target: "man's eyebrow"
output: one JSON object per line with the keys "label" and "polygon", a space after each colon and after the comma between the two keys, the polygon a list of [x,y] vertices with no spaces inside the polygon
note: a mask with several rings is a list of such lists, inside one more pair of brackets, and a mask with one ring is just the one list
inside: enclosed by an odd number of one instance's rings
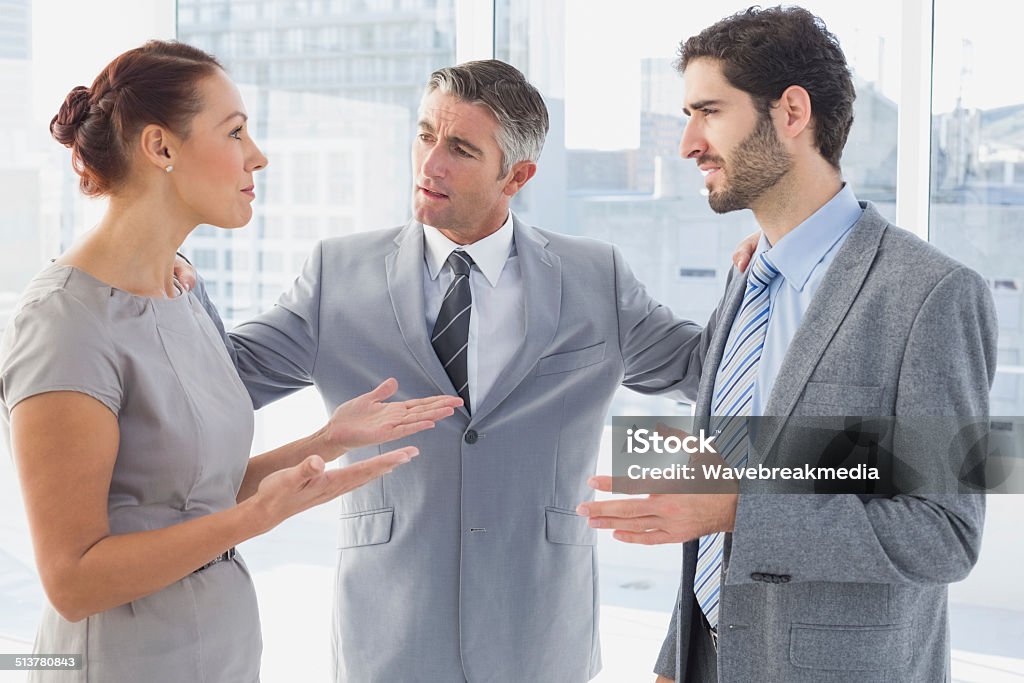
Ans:
{"label": "man's eyebrow", "polygon": [[684,106],[683,111],[686,116],[691,116],[691,110],[700,110],[710,106],[722,105],[720,100],[701,100],[691,103],[688,107]]}
{"label": "man's eyebrow", "polygon": [[469,142],[463,138],[456,137],[449,138],[451,142],[457,145],[462,146],[467,148],[473,152],[478,155],[483,155],[483,150]]}
{"label": "man's eyebrow", "polygon": [[[451,136],[447,139],[453,144],[464,147],[476,154],[481,156],[485,155],[482,149],[472,143],[461,137],[455,136]],[[417,125],[422,130],[431,134],[435,133],[435,129],[429,121],[425,120],[420,120]]]}
{"label": "man's eyebrow", "polygon": [[248,121],[248,116],[244,113],[240,111],[236,111],[229,115],[218,125],[222,125],[227,122],[233,118],[237,117],[241,117],[244,121]]}

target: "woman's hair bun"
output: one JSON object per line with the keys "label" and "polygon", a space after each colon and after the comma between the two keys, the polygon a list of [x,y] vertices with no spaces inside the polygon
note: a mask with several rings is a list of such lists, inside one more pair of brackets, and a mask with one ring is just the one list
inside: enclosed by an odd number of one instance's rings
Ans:
{"label": "woman's hair bun", "polygon": [[193,117],[204,107],[199,83],[222,67],[214,57],[196,48],[178,42],[150,41],[142,46],[122,53],[102,70],[90,87],[78,86],[70,91],[50,125],[50,132],[57,141],[71,149],[71,165],[80,178],[80,188],[85,195],[95,197],[109,194],[123,183],[131,169],[133,147],[138,143],[137,137],[146,125],[157,123],[183,138],[187,137]]}
{"label": "woman's hair bun", "polygon": [[84,86],[77,86],[69,92],[59,110],[50,122],[50,132],[56,140],[67,147],[71,147],[75,140],[75,135],[78,129],[89,115],[91,106],[90,102],[91,96],[91,90]]}

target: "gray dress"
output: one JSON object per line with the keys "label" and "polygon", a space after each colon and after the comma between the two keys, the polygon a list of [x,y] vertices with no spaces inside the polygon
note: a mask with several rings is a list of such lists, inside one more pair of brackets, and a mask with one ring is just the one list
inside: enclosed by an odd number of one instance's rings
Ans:
{"label": "gray dress", "polygon": [[[0,419],[9,443],[10,412],[18,402],[33,395],[58,390],[82,392],[100,401],[118,417],[120,442],[109,491],[108,510],[111,533],[120,534],[163,528],[232,507],[248,462],[253,426],[253,407],[211,319],[191,293],[167,300],[136,296],[109,286],[74,267],[51,265],[31,281],[0,343]],[[84,654],[84,668],[77,672],[38,672],[33,680],[93,682],[250,682],[258,680],[262,644],[255,592],[246,565],[239,556],[187,576],[159,592],[71,624],[47,604],[34,647],[38,654]]]}

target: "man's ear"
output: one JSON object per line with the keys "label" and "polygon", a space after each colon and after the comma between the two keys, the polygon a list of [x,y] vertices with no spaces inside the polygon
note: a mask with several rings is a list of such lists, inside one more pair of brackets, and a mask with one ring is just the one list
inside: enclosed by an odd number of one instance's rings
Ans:
{"label": "man's ear", "polygon": [[812,125],[812,113],[810,95],[802,86],[794,85],[788,87],[783,93],[773,108],[773,114],[780,135],[791,139],[797,137]]}
{"label": "man's ear", "polygon": [[510,172],[508,179],[503,189],[503,193],[510,197],[512,197],[520,191],[535,174],[537,169],[536,163],[532,161],[524,161],[514,164]]}
{"label": "man's ear", "polygon": [[174,165],[177,152],[178,142],[177,138],[163,127],[155,124],[150,124],[145,127],[140,134],[139,141],[142,155],[147,164],[151,164],[162,170]]}

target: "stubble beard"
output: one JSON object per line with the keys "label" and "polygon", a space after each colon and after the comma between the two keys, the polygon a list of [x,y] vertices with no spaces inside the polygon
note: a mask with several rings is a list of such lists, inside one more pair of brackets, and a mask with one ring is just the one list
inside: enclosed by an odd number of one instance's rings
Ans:
{"label": "stubble beard", "polygon": [[749,208],[788,173],[792,164],[792,158],[779,140],[769,115],[761,114],[755,128],[736,148],[728,165],[728,183],[723,189],[710,192],[708,198],[710,209],[720,214]]}

